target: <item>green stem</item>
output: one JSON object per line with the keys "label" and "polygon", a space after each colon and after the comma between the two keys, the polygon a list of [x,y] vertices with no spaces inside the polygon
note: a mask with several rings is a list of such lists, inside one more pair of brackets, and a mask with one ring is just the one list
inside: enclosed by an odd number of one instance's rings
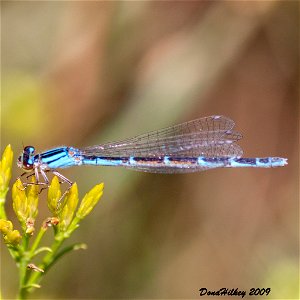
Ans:
{"label": "green stem", "polygon": [[[63,232],[55,231],[55,241],[50,248],[52,251],[47,253],[44,258],[42,262],[38,267],[47,272],[50,267],[62,256],[67,253],[78,248],[85,248],[84,244],[77,244],[67,247],[60,252],[58,252],[60,248],[63,243],[78,226],[79,218],[75,218],[67,231]],[[32,272],[26,283],[24,284],[28,287],[34,288],[34,285],[37,285],[41,279],[41,278],[44,273],[38,272]],[[41,239],[45,231],[42,227],[33,245],[30,253],[30,257],[34,256],[34,252],[38,246]]]}
{"label": "green stem", "polygon": [[30,251],[30,254],[29,255],[31,259],[34,255],[35,251],[38,247],[42,238],[47,230],[46,228],[42,227],[41,227],[39,231],[37,237],[36,235],[36,239],[35,239]]}
{"label": "green stem", "polygon": [[27,275],[27,268],[28,262],[26,259],[22,259],[20,264],[19,271],[20,276],[19,277],[19,290],[18,299],[26,299],[27,295],[27,289],[25,288]]}
{"label": "green stem", "polygon": [[64,248],[59,252],[55,255],[53,261],[48,266],[48,270],[52,265],[54,263],[63,256],[68,253],[74,250],[82,249],[86,249],[87,247],[87,245],[83,243],[77,243],[72,245],[71,245]]}
{"label": "green stem", "polygon": [[[56,239],[56,240],[51,247],[52,252],[47,253],[44,258],[43,261],[38,267],[42,269],[46,272],[51,264],[54,262],[56,254],[64,241],[64,238],[59,238],[61,239]],[[31,286],[36,284],[39,282],[41,277],[44,273],[38,272],[33,272],[29,278],[26,285],[29,286]]]}
{"label": "green stem", "polygon": [[18,262],[20,258],[19,256],[20,252],[20,248],[19,245],[17,246],[11,247],[7,247],[10,254],[15,261]]}
{"label": "green stem", "polygon": [[21,253],[19,267],[19,290],[18,299],[26,299],[27,293],[27,289],[25,288],[28,275],[27,265],[28,265],[30,258],[27,251],[28,249],[29,240],[29,236],[25,233],[23,237],[21,249]]}

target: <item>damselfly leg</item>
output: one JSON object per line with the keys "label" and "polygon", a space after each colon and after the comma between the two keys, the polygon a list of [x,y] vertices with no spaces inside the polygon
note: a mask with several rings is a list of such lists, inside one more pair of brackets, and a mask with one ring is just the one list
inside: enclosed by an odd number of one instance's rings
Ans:
{"label": "damselfly leg", "polygon": [[[66,183],[68,186],[66,190],[64,191],[62,195],[58,201],[57,208],[60,208],[63,199],[69,191],[73,184],[73,182],[71,181],[56,170],[40,170],[34,169],[34,171],[29,174],[26,172],[22,173],[17,179],[21,179],[23,176],[27,175],[25,180],[28,180],[33,177],[35,178],[35,182],[29,182],[31,181],[23,182],[22,180],[22,186],[24,187],[18,187],[19,189],[24,190],[29,186],[32,185],[36,185],[41,187],[39,194],[44,190],[49,188],[50,184],[50,181],[46,173],[51,173],[59,178],[59,183],[62,184]],[[40,181],[40,174],[44,181]]]}

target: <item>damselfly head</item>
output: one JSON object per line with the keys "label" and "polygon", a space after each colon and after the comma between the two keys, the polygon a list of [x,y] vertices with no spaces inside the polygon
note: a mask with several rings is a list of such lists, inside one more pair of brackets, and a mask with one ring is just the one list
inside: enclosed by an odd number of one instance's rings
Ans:
{"label": "damselfly head", "polygon": [[33,146],[27,146],[25,147],[24,148],[22,154],[18,157],[17,166],[21,168],[25,171],[30,171],[33,169],[34,159],[33,161],[35,149]]}

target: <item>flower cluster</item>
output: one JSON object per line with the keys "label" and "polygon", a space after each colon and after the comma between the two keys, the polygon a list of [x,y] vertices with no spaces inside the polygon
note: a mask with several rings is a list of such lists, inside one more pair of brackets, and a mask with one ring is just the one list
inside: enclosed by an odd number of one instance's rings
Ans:
{"label": "flower cluster", "polygon": [[[21,227],[21,231],[15,230],[12,222],[7,219],[4,207],[6,194],[9,189],[9,184],[11,177],[11,173],[13,154],[11,147],[7,146],[3,154],[3,157],[0,163],[0,231],[12,257],[13,257],[19,268],[19,298],[24,299],[28,293],[38,287],[43,274],[61,257],[72,250],[85,249],[86,245],[81,243],[68,246],[62,247],[63,242],[68,239],[75,229],[78,228],[79,224],[93,209],[100,199],[103,193],[103,182],[92,188],[84,197],[78,206],[79,201],[77,183],[72,184],[63,194],[58,178],[54,176],[48,189],[47,202],[49,210],[49,216],[41,224],[36,235],[36,219],[38,215],[39,193],[39,187],[34,180],[33,175],[31,181],[26,184],[25,188],[20,179],[17,179],[12,188],[12,201],[13,209],[19,222]],[[48,247],[40,246],[42,238],[50,227],[53,228],[54,236],[54,242]],[[46,253],[38,265],[32,262],[41,251]]]}
{"label": "flower cluster", "polygon": [[5,243],[12,247],[16,247],[20,242],[22,238],[22,237],[19,231],[17,230],[13,230],[13,223],[7,220],[0,219],[0,230],[3,236]]}

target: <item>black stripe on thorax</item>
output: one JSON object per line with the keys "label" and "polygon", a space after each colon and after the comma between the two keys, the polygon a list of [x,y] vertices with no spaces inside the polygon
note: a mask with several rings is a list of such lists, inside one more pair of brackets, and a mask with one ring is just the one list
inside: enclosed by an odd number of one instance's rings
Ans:
{"label": "black stripe on thorax", "polygon": [[46,152],[40,154],[40,156],[43,160],[43,158],[48,158],[58,154],[63,153],[65,154],[67,152],[66,148],[60,148],[56,149],[50,150]]}
{"label": "black stripe on thorax", "polygon": [[60,149],[56,149],[52,150],[42,153],[41,154],[36,156],[36,158],[40,159],[45,163],[49,164],[54,162],[58,160],[67,155],[68,155],[68,151],[67,148],[58,148]]}

